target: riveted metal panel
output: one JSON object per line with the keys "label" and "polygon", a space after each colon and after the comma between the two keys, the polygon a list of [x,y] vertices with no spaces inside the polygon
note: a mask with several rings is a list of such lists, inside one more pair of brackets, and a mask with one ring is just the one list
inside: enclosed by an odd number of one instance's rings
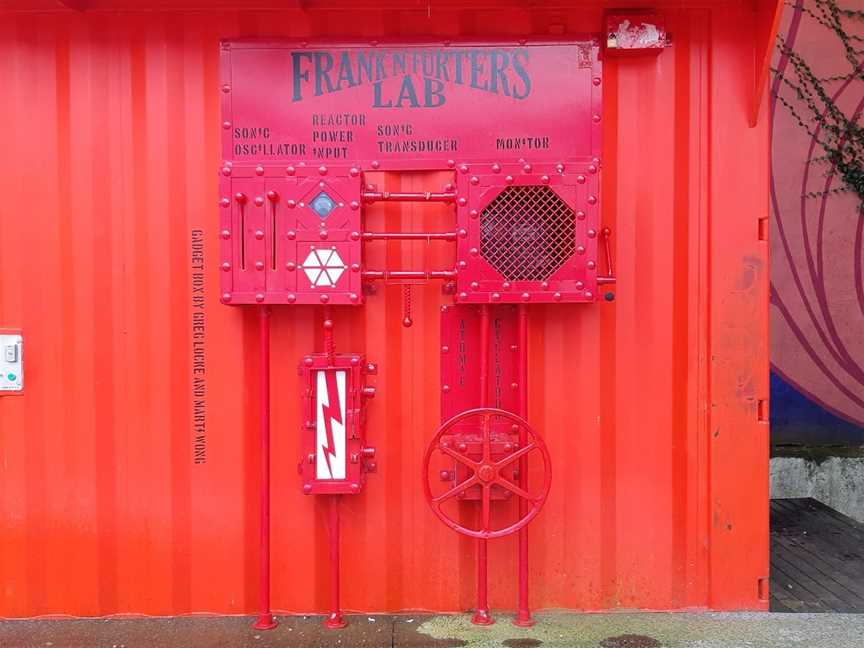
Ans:
{"label": "riveted metal panel", "polygon": [[365,422],[365,379],[367,364],[361,355],[339,354],[331,358],[324,354],[311,354],[303,359],[298,372],[301,378],[303,404],[299,430],[301,454],[297,467],[302,479],[302,493],[307,494],[355,494],[360,492],[366,482],[368,472],[375,469],[375,449],[366,445]]}
{"label": "riveted metal panel", "polygon": [[230,305],[257,304],[361,304],[363,300],[360,282],[360,179],[358,170],[339,167],[314,167],[286,165],[234,164],[221,166],[220,181],[221,253],[220,257],[222,302]]}
{"label": "riveted metal panel", "polygon": [[599,227],[599,159],[565,164],[484,165],[460,176],[459,188],[468,197],[458,214],[460,227],[468,234],[458,241],[457,256],[460,270],[457,280],[457,301],[468,303],[546,303],[593,302],[596,297],[597,273],[597,239]]}

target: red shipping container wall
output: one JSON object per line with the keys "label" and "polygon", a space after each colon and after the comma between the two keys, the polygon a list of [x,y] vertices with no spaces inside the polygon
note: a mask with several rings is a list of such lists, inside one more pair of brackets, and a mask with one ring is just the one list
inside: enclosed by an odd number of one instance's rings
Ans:
{"label": "red shipping container wall", "polygon": [[[0,399],[0,616],[219,613],[247,613],[256,609],[258,576],[258,369],[256,312],[220,305],[218,267],[219,39],[254,36],[449,37],[598,32],[603,14],[595,3],[550,9],[442,4],[416,10],[398,8],[187,11],[16,12],[23,3],[4,2],[0,30],[0,326],[24,330],[25,393]],[[545,438],[553,457],[553,489],[543,512],[531,525],[531,595],[534,608],[767,609],[768,519],[767,246],[759,220],[767,217],[768,135],[765,117],[751,128],[773,10],[769,3],[702,3],[698,8],[662,8],[674,45],[658,54],[604,59],[602,223],[612,228],[618,280],[615,303],[536,306],[531,308],[529,421]],[[475,542],[449,531],[426,507],[419,477],[424,449],[439,423],[439,330],[440,284],[416,288],[414,327],[401,327],[401,289],[383,286],[363,307],[336,310],[337,343],[342,351],[362,351],[379,365],[378,395],[369,408],[368,438],[378,449],[378,470],[360,496],[343,498],[343,604],[348,611],[461,610],[474,606]],[[306,353],[321,349],[319,314],[313,307],[275,308],[272,334],[273,482],[273,609],[292,612],[324,611],[328,602],[326,502],[302,495],[297,470],[299,416],[297,361]],[[438,229],[453,216],[445,205],[381,205],[366,209],[370,229]],[[491,606],[515,608],[516,538],[490,541]],[[443,183],[441,176],[386,174],[379,179],[382,191],[420,191]],[[415,263],[413,247],[385,244],[369,258],[370,267]],[[195,351],[204,352],[204,383],[195,383]],[[443,268],[452,253],[444,247],[432,264]]]}

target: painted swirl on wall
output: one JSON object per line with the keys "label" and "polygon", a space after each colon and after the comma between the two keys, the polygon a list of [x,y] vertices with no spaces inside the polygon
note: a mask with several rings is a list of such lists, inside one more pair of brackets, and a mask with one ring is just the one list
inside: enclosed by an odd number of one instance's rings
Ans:
{"label": "painted swirl on wall", "polygon": [[[855,424],[864,426],[864,279],[862,275],[862,253],[864,246],[864,211],[861,198],[847,187],[828,161],[820,140],[824,140],[823,125],[783,77],[795,74],[789,52],[799,54],[820,81],[832,103],[851,121],[859,123],[864,106],[864,14],[851,7],[814,0],[792,0],[784,14],[780,40],[789,49],[779,49],[775,62],[776,73],[772,82],[773,160],[771,191],[773,222],[771,236],[772,268],[771,303],[771,349],[772,369],[795,388],[826,409]],[[848,37],[844,40],[825,24],[824,15],[840,21]],[[802,127],[794,113],[811,119]]]}

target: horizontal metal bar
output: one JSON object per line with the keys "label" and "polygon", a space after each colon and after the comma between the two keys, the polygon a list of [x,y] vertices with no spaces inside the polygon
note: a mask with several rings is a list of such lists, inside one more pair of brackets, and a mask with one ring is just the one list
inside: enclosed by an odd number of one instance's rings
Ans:
{"label": "horizontal metal bar", "polygon": [[361,273],[362,278],[368,280],[390,280],[413,279],[423,279],[427,280],[436,279],[454,279],[457,274],[455,270],[412,271],[399,270],[391,271],[386,271],[366,270]]}
{"label": "horizontal metal bar", "polygon": [[454,202],[456,197],[456,192],[380,192],[366,191],[362,193],[362,197],[365,202],[389,201],[400,202],[443,202],[447,203]]}
{"label": "horizontal metal bar", "polygon": [[420,232],[364,232],[361,239],[365,241],[380,240],[434,240],[455,241],[457,236],[456,232],[438,232],[434,233]]}
{"label": "horizontal metal bar", "polygon": [[597,281],[598,285],[611,284],[616,283],[616,278],[613,276],[598,276]]}

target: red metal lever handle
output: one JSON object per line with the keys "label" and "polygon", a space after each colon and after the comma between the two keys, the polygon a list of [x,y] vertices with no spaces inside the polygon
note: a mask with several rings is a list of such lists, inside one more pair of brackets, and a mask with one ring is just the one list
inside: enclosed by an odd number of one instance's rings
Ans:
{"label": "red metal lever handle", "polygon": [[616,279],[614,272],[610,238],[611,238],[611,230],[609,227],[605,227],[600,231],[603,238],[607,261],[607,272],[606,276],[598,276],[597,281],[599,285],[615,283]]}
{"label": "red metal lever handle", "polygon": [[[515,532],[524,527],[538,515],[547,498],[551,485],[551,458],[543,440],[524,419],[510,412],[494,408],[479,408],[462,412],[442,424],[427,447],[423,465],[424,477],[424,494],[431,509],[449,528],[468,536],[486,539],[501,537]],[[536,450],[542,457],[544,468],[543,486],[538,495],[532,495],[500,474],[503,468],[524,457]],[[467,467],[473,473],[470,477],[438,496],[432,494],[429,472],[431,457],[437,450]],[[448,516],[442,507],[445,502],[475,486],[480,486],[482,494],[481,501],[481,526],[478,530],[467,527]],[[499,529],[493,529],[491,525],[491,489],[496,485],[525,500],[529,506],[516,522]],[[525,430],[528,443],[502,459],[493,462],[491,454],[492,433],[491,422],[492,418],[503,419]],[[453,428],[469,419],[481,417],[482,456],[478,462],[452,449],[443,437],[452,434]]]}

